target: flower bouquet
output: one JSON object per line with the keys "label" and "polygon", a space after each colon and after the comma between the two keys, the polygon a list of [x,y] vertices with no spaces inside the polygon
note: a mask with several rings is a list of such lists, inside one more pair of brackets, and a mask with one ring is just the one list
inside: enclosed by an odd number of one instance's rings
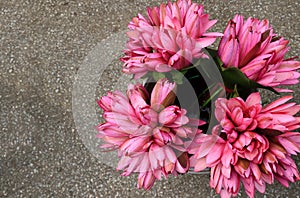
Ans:
{"label": "flower bouquet", "polygon": [[[235,15],[228,23],[223,33],[207,32],[217,21],[210,20],[208,14],[205,15],[203,6],[188,0],[179,0],[174,3],[161,4],[159,7],[147,8],[147,18],[139,14],[129,24],[128,38],[124,57],[121,58],[124,73],[134,75],[134,79],[143,79],[144,83],[129,84],[126,94],[119,91],[110,92],[97,102],[102,109],[105,122],[97,126],[98,133],[97,137],[103,140],[102,148],[117,150],[120,158],[117,170],[123,170],[122,175],[127,176],[133,173],[138,173],[138,188],[150,189],[156,180],[173,175],[210,170],[210,186],[223,197],[237,196],[242,183],[248,196],[253,197],[256,190],[264,194],[266,184],[272,184],[276,180],[288,188],[289,182],[296,182],[300,177],[297,167],[291,156],[300,152],[300,117],[295,116],[300,110],[300,106],[293,102],[287,102],[293,98],[288,95],[271,102],[262,100],[259,90],[264,89],[276,93],[293,92],[283,86],[298,84],[300,63],[293,58],[285,59],[285,55],[289,49],[287,40],[277,35],[266,19],[262,20]],[[217,50],[210,48],[217,38],[221,39]]]}

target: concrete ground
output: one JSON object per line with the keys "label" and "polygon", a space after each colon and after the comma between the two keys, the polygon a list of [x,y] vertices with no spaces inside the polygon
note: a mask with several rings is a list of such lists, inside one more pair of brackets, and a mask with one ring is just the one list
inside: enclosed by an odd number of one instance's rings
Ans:
{"label": "concrete ground", "polygon": [[[127,79],[120,74],[120,65],[118,58],[121,54],[121,48],[113,49],[121,44],[117,41],[125,42],[120,35],[119,40],[110,39],[120,32],[126,30],[128,22],[139,12],[144,12],[146,6],[157,5],[163,1],[129,0],[112,1],[106,0],[87,0],[83,1],[67,0],[47,0],[43,1],[15,0],[8,1],[0,0],[0,146],[0,197],[206,197],[218,197],[209,187],[209,175],[185,175],[157,182],[151,191],[136,190],[136,176],[122,177],[109,165],[114,164],[112,154],[100,155],[93,138],[96,132],[93,128],[99,120],[95,116],[95,100],[108,90],[120,85],[125,86]],[[291,49],[289,53],[289,57],[299,55],[300,43],[299,33],[300,29],[300,2],[296,0],[277,1],[251,0],[239,1],[221,1],[214,0],[204,2],[206,11],[212,18],[220,20],[213,30],[222,32],[227,22],[235,13],[269,19],[276,32],[290,40]],[[284,188],[278,184],[268,186],[265,195],[257,193],[257,197],[300,197],[299,181],[288,188]],[[294,86],[296,101],[300,102],[300,85]],[[240,193],[239,197],[245,197],[245,193]],[[298,156],[297,162],[300,169],[300,161]],[[105,71],[100,70],[105,65]]]}

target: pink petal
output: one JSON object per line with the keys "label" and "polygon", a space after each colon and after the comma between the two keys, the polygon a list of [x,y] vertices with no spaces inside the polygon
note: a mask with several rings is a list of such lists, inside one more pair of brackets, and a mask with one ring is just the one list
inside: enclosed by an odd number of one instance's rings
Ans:
{"label": "pink petal", "polygon": [[271,103],[265,107],[263,108],[262,113],[265,112],[272,110],[273,110],[277,107],[283,104],[294,97],[290,96],[283,96],[282,98],[278,99],[275,101]]}
{"label": "pink petal", "polygon": [[250,94],[246,100],[246,103],[247,107],[248,107],[259,104],[261,103],[261,99],[260,94],[259,92],[255,92],[255,93]]}
{"label": "pink petal", "polygon": [[199,158],[201,159],[198,159],[197,158],[196,163],[194,167],[194,171],[197,172],[204,170],[206,167],[207,169],[206,160],[205,158]]}

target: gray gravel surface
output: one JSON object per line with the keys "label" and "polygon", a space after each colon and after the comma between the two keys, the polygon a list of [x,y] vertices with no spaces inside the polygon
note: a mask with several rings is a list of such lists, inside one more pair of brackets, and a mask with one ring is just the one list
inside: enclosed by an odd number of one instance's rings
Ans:
{"label": "gray gravel surface", "polygon": [[[109,165],[114,164],[112,154],[99,155],[94,138],[96,131],[92,128],[101,120],[96,117],[100,112],[96,109],[95,100],[107,91],[120,86],[125,86],[129,80],[120,73],[120,64],[118,60],[121,54],[121,49],[114,49],[125,40],[112,39],[118,33],[126,30],[128,21],[139,12],[144,13],[146,6],[160,5],[161,1],[131,0],[110,1],[106,0],[87,0],[83,1],[61,0],[14,0],[8,1],[0,0],[0,137],[0,197],[219,197],[209,187],[209,175],[185,175],[157,182],[151,191],[136,190],[136,176],[122,177]],[[236,13],[261,18],[268,18],[277,33],[290,40],[291,51],[288,56],[297,56],[300,48],[300,18],[299,14],[300,2],[296,0],[278,1],[248,1],[221,1],[214,0],[204,2],[206,12],[219,21],[214,30],[222,32],[229,18]],[[286,189],[277,184],[268,187],[265,195],[257,194],[257,197],[300,197],[299,182]],[[298,84],[295,88],[295,101],[300,101]],[[108,41],[114,45],[105,46],[102,41]],[[296,159],[300,168],[300,159]],[[246,197],[242,192],[239,197]],[[105,65],[105,71],[101,70]]]}

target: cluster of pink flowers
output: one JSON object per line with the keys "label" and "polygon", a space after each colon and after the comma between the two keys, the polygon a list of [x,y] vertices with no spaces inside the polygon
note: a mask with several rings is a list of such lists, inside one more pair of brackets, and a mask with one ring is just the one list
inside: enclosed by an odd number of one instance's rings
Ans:
{"label": "cluster of pink flowers", "polygon": [[[117,170],[123,170],[122,175],[127,176],[133,173],[138,173],[138,188],[150,189],[156,180],[172,175],[185,174],[192,168],[196,172],[211,168],[210,186],[224,198],[238,195],[241,183],[249,197],[254,197],[255,191],[265,192],[266,184],[272,184],[275,180],[288,188],[289,182],[300,180],[300,175],[292,156],[300,152],[300,117],[296,116],[300,110],[300,106],[293,102],[287,103],[293,96],[284,96],[264,106],[258,88],[264,88],[279,92],[293,92],[281,86],[298,84],[300,62],[294,58],[285,59],[285,55],[289,49],[287,40],[275,34],[268,21],[251,18],[244,20],[243,16],[237,15],[229,21],[224,33],[207,32],[217,21],[209,19],[209,15],[204,13],[203,6],[188,0],[179,0],[174,3],[162,4],[158,7],[147,8],[147,18],[139,14],[129,24],[128,40],[123,61],[123,72],[134,75],[135,79],[140,78],[156,79],[153,87],[139,84],[129,85],[126,95],[118,91],[108,93],[97,102],[102,109],[105,122],[97,126],[98,133],[97,137],[104,141],[103,148],[117,149],[120,159]],[[201,121],[202,117],[189,114],[190,109],[182,106],[176,95],[178,89],[185,89],[184,83],[178,83],[171,73],[173,69],[181,73],[184,78],[190,68],[201,67],[201,60],[199,65],[193,64],[202,59],[213,59],[225,81],[223,91],[227,93],[226,98],[218,98],[209,108],[206,122]],[[218,93],[207,93],[208,86],[221,87],[217,84],[207,86],[198,97],[199,109],[207,106]],[[208,76],[191,75],[191,71],[185,82],[192,83],[193,87],[201,87],[201,82]],[[221,40],[218,49],[214,51],[215,56],[206,52],[207,47],[214,43],[219,36]],[[229,84],[223,72],[233,72]],[[238,71],[239,79],[233,80]],[[162,76],[157,81],[157,72]],[[216,124],[208,119],[217,120]],[[212,129],[206,126],[214,124]],[[196,101],[190,101],[191,105]]]}
{"label": "cluster of pink flowers", "polygon": [[[255,18],[249,18],[245,21],[242,15],[236,15],[233,19],[229,21],[219,46],[218,51],[220,58],[224,64],[224,67],[237,67],[250,79],[266,86],[275,87],[282,85],[287,85],[298,84],[300,75],[296,70],[300,68],[300,62],[294,60],[295,58],[284,60],[284,56],[289,48],[287,47],[288,41],[281,37],[277,37],[274,33],[272,27],[269,26],[269,22],[265,19],[261,21]],[[277,88],[278,91],[283,92],[287,92],[291,90]]]}
{"label": "cluster of pink flowers", "polygon": [[148,19],[139,14],[139,15],[132,20],[128,26],[131,31],[128,32],[129,41],[127,42],[126,47],[125,56],[121,59],[124,63],[123,72],[130,74],[134,74],[136,79],[143,76],[149,71],[167,72],[173,69],[181,69],[190,65],[194,58],[207,57],[202,51],[202,49],[212,44],[217,39],[215,38],[223,34],[213,32],[207,33],[206,31],[212,27],[217,21],[215,20],[209,20],[209,16],[205,14],[203,6],[186,0],[179,0],[173,4],[170,2],[166,5],[161,3],[160,7],[148,8],[147,11]]}
{"label": "cluster of pink flowers", "polygon": [[174,105],[176,84],[170,83],[165,79],[161,79],[156,83],[150,96],[143,86],[139,84],[129,86],[126,96],[118,91],[111,93],[101,98],[98,102],[99,106],[104,110],[103,116],[106,122],[98,126],[98,137],[103,139],[107,143],[101,146],[107,148],[117,148],[121,159],[117,168],[119,170],[124,170],[123,175],[129,175],[133,172],[139,172],[138,187],[141,188],[150,189],[154,183],[156,179],[160,180],[163,174],[166,178],[168,174],[176,175],[179,173],[186,173],[189,168],[189,160],[185,143],[196,135],[202,131],[196,128],[204,123],[200,120],[190,119],[186,116],[186,110]]}
{"label": "cluster of pink flowers", "polygon": [[220,124],[214,127],[213,135],[202,134],[198,134],[188,152],[192,154],[191,161],[191,165],[196,171],[200,171],[207,167],[211,167],[211,177],[210,184],[212,188],[215,188],[217,193],[221,193],[221,197],[229,197],[238,193],[240,188],[240,182],[242,182],[245,190],[249,197],[254,197],[255,189],[262,193],[265,191],[266,183],[271,184],[275,179],[288,188],[288,182],[293,182],[300,180],[300,176],[296,165],[291,156],[300,152],[300,133],[291,131],[300,127],[300,117],[293,116],[300,111],[300,106],[293,103],[285,103],[293,97],[285,96],[262,108],[260,93],[253,93],[248,97],[246,101],[239,97],[228,99],[221,98],[217,100],[216,105],[215,115]]}

